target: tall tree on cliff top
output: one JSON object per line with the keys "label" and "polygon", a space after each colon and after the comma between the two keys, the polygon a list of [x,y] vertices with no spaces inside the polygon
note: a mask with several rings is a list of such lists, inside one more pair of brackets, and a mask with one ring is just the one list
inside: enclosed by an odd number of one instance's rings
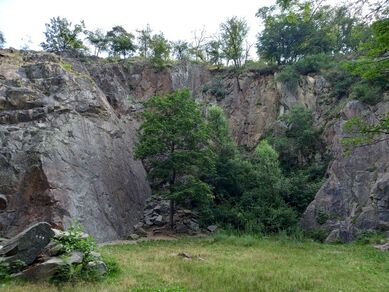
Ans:
{"label": "tall tree on cliff top", "polygon": [[76,24],[72,27],[72,23],[65,18],[58,17],[50,18],[50,23],[46,23],[46,31],[44,32],[46,40],[46,42],[42,42],[41,46],[44,50],[52,52],[61,52],[75,50],[81,50],[86,48],[80,38],[80,34],[84,31],[85,25],[83,21],[80,22],[80,24]]}
{"label": "tall tree on cliff top", "polygon": [[213,169],[213,160],[212,153],[207,146],[208,137],[205,123],[198,104],[191,98],[188,89],[174,92],[165,96],[154,96],[145,103],[145,111],[141,114],[143,122],[139,130],[139,141],[135,148],[136,157],[142,160],[148,172],[148,177],[154,190],[170,200],[170,222],[172,229],[174,225],[174,203],[190,199],[195,204],[199,205],[206,202],[212,198],[210,187],[200,179],[201,175]]}
{"label": "tall tree on cliff top", "polygon": [[249,28],[245,19],[240,19],[236,17],[233,17],[228,19],[220,25],[220,36],[222,47],[223,52],[227,62],[231,60],[233,61],[235,67],[237,68],[241,66],[245,56],[245,47],[244,49],[245,42]]}
{"label": "tall tree on cliff top", "polygon": [[114,26],[107,34],[107,38],[109,42],[110,49],[110,53],[115,56],[121,55],[125,58],[135,52],[136,48],[135,44],[134,43],[134,38],[135,38],[133,34],[128,32],[121,26]]}

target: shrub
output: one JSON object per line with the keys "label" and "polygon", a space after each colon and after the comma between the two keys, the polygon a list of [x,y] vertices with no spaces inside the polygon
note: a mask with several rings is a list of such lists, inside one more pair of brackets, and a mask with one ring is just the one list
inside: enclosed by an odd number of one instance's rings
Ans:
{"label": "shrub", "polygon": [[284,83],[290,90],[296,90],[298,86],[298,83],[300,79],[300,76],[293,65],[287,65],[277,74],[276,81]]}
{"label": "shrub", "polygon": [[304,57],[294,64],[295,70],[302,75],[306,75],[310,73],[316,73],[320,72],[321,69],[327,67],[330,62],[330,59],[328,55],[322,54],[319,54],[315,55],[309,55]]}
{"label": "shrub", "polygon": [[113,271],[117,269],[112,261],[109,262],[108,269],[108,273],[104,274],[99,273],[88,265],[90,262],[103,260],[99,256],[93,254],[96,244],[93,238],[83,232],[83,227],[78,223],[73,223],[68,229],[67,231],[53,238],[55,241],[62,246],[62,251],[64,254],[64,260],[72,251],[78,251],[82,253],[82,262],[77,264],[69,264],[63,265],[59,271],[55,274],[51,280],[55,284],[59,284],[65,282],[75,282],[80,280],[87,281],[93,281],[100,280],[110,272],[110,267]]}
{"label": "shrub", "polygon": [[217,76],[211,80],[211,82],[205,85],[204,84],[203,91],[204,93],[208,93],[214,96],[215,96],[218,101],[222,100],[227,94],[227,93],[224,87],[224,82],[222,77],[218,76]]}
{"label": "shrub", "polygon": [[364,231],[359,234],[358,235],[356,241],[357,243],[364,244],[382,244],[387,242],[387,237],[385,233],[383,232],[372,230],[367,230],[369,231]]}
{"label": "shrub", "polygon": [[317,241],[323,243],[328,236],[329,232],[322,229],[315,229],[310,231],[309,231],[305,233],[306,237],[313,239],[315,241]]}
{"label": "shrub", "polygon": [[350,73],[350,72],[343,69],[342,64],[339,66],[335,66],[330,69],[332,70],[327,71],[324,75],[325,79],[329,81],[330,82],[332,86],[331,95],[336,98],[339,99],[348,96],[350,91],[351,86],[357,81],[357,78]]}
{"label": "shrub", "polygon": [[360,82],[355,84],[354,84],[351,89],[351,97],[356,99],[362,102],[370,105],[374,105],[378,103],[380,101],[381,97],[381,90],[373,85],[369,83],[365,82]]}

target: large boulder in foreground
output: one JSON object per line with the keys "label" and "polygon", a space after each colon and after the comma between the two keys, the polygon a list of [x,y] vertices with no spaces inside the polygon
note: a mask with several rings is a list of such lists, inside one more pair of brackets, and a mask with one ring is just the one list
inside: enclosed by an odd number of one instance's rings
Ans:
{"label": "large boulder in foreground", "polygon": [[310,231],[321,230],[327,233],[327,242],[349,242],[355,239],[359,233],[368,230],[389,230],[389,140],[386,139],[368,146],[358,147],[348,155],[343,152],[341,140],[344,135],[343,128],[344,122],[355,116],[363,117],[367,121],[373,123],[389,111],[389,102],[383,102],[374,107],[369,107],[356,100],[348,102],[340,113],[340,117],[332,126],[327,129],[327,137],[332,143],[331,149],[334,159],[328,170],[328,178],[304,213],[301,223],[303,228]]}
{"label": "large boulder in foreground", "polygon": [[55,235],[49,224],[45,222],[41,222],[31,226],[16,236],[3,243],[4,245],[0,250],[0,256],[6,261],[10,263],[21,261],[25,265],[30,265],[44,249]]}
{"label": "large boulder in foreground", "polygon": [[66,228],[73,220],[77,220],[84,226],[86,231],[100,241],[114,240],[126,236],[140,217],[145,200],[150,196],[150,190],[142,164],[134,159],[132,150],[135,139],[135,124],[131,115],[121,115],[113,109],[106,96],[100,89],[84,67],[83,63],[75,59],[67,59],[49,53],[21,52],[10,50],[2,50],[0,56],[0,140],[2,144],[0,150],[0,193],[5,196],[6,210],[0,212],[0,232],[10,238],[25,228],[27,223],[43,221],[49,222],[53,227]]}

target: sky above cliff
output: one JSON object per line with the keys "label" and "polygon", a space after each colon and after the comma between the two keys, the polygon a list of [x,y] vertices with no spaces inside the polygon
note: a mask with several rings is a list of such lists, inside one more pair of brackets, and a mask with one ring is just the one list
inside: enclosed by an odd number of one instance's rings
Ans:
{"label": "sky above cliff", "polygon": [[246,0],[242,1],[230,0],[198,0],[194,1],[176,0],[151,0],[129,1],[109,0],[111,1],[89,0],[0,0],[0,28],[6,39],[6,47],[19,48],[27,43],[33,49],[40,49],[39,45],[44,39],[45,23],[49,22],[50,18],[57,16],[65,17],[70,21],[74,23],[84,20],[88,29],[102,28],[107,31],[115,25],[122,25],[126,30],[134,32],[145,27],[148,23],[155,32],[162,31],[169,40],[184,39],[190,41],[193,37],[193,31],[205,27],[207,32],[211,34],[217,31],[220,23],[232,16],[245,17],[250,27],[249,40],[255,43],[255,35],[260,29],[260,20],[254,16],[259,7],[270,5],[275,1],[271,0]]}

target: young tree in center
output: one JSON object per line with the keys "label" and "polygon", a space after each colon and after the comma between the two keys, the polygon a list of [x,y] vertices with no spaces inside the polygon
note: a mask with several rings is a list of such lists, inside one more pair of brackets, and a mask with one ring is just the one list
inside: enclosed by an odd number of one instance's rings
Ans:
{"label": "young tree in center", "polygon": [[154,190],[170,200],[170,226],[174,227],[174,208],[175,202],[190,200],[195,204],[205,203],[212,198],[210,187],[200,179],[203,174],[212,170],[214,160],[211,152],[207,146],[208,138],[206,126],[198,104],[191,98],[188,89],[174,92],[165,96],[154,96],[145,103],[145,109],[142,115],[143,122],[139,130],[139,140],[135,150],[136,157],[142,160],[147,171],[149,180]]}

